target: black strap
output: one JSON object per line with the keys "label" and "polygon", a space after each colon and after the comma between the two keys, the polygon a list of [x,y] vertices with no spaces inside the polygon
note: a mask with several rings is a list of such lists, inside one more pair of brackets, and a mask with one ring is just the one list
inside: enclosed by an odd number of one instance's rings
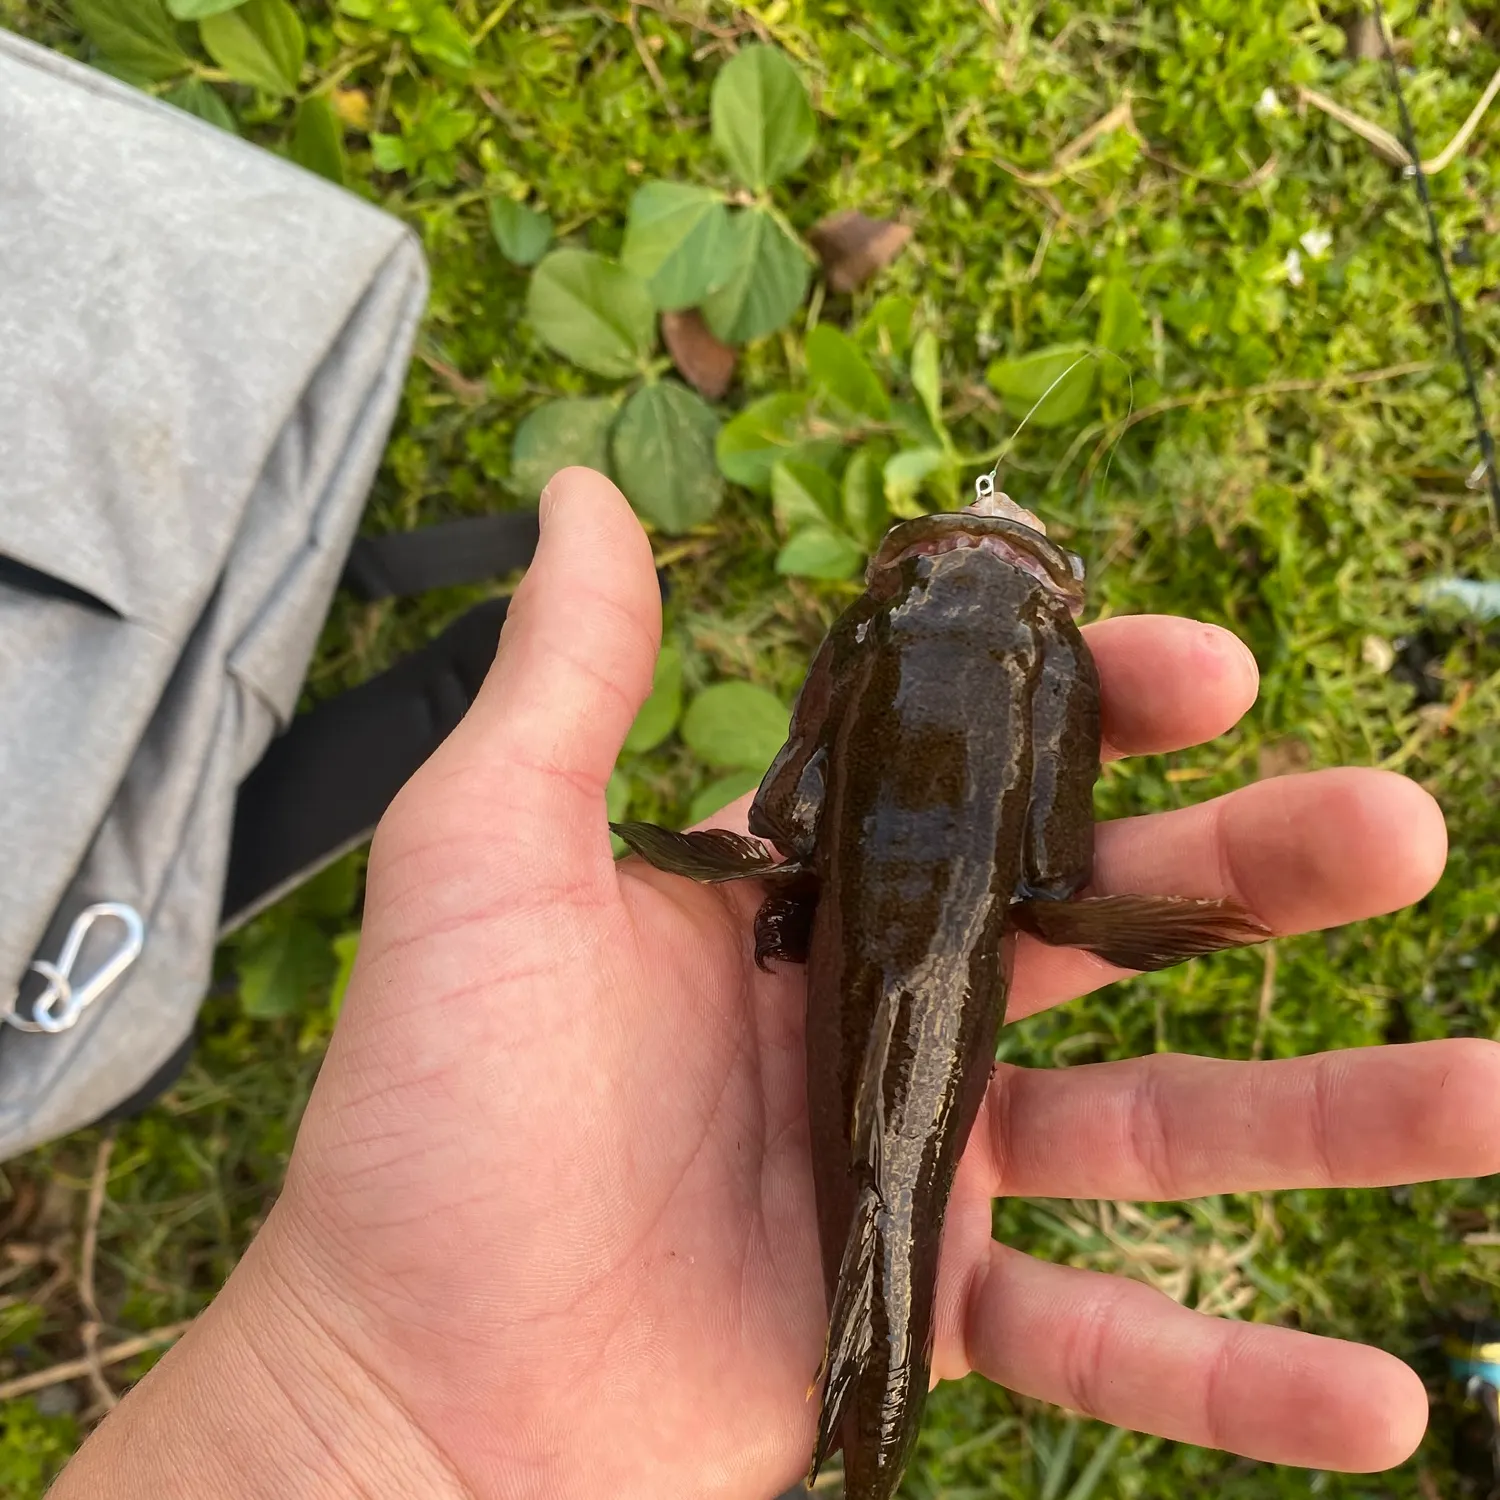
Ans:
{"label": "black strap", "polygon": [[[476,696],[496,652],[509,599],[487,599],[461,616],[434,640],[376,677],[299,715],[243,782],[238,793],[221,923],[224,929],[236,927],[369,835],[399,789],[456,726]],[[527,565],[535,549],[539,531],[534,511],[468,519],[391,537],[361,538],[351,551],[343,584],[371,600],[501,577]],[[191,1033],[161,1068],[103,1121],[121,1120],[140,1112],[177,1079],[194,1051],[196,1036]]]}
{"label": "black strap", "polygon": [[351,549],[341,584],[359,597],[368,600],[414,595],[434,589],[503,578],[529,564],[540,538],[537,512],[528,510],[466,518],[412,532],[358,538]]}
{"label": "black strap", "polygon": [[[240,786],[221,918],[224,929],[236,927],[368,836],[400,788],[457,725],[473,701],[493,659],[509,601],[498,597],[470,609],[429,644],[374,678],[299,715]],[[462,520],[414,532],[359,539],[342,582],[370,599],[504,576],[529,563],[539,534],[535,512],[518,512]]]}
{"label": "black strap", "polygon": [[[509,600],[500,597],[473,607],[430,643],[376,677],[299,715],[243,782],[238,795],[221,921],[225,930],[239,925],[367,837],[399,789],[452,731],[472,703],[495,654]],[[536,512],[520,511],[465,518],[415,531],[356,539],[340,584],[363,599],[375,600],[503,577],[530,564],[540,534]]]}
{"label": "black strap", "polygon": [[429,644],[372,679],[299,715],[244,781],[238,796],[222,915],[225,928],[238,925],[369,835],[396,793],[456,726],[474,699],[494,657],[509,601],[499,597],[472,608]]}

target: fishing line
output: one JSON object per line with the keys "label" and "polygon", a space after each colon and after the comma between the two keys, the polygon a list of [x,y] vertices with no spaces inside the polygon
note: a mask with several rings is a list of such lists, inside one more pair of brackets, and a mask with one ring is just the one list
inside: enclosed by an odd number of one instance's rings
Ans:
{"label": "fishing line", "polygon": [[1426,220],[1431,251],[1436,262],[1455,350],[1472,410],[1481,462],[1467,479],[1467,487],[1477,491],[1482,485],[1488,490],[1495,526],[1500,529],[1500,475],[1497,471],[1495,445],[1488,426],[1465,331],[1462,310],[1452,286],[1438,224],[1399,73],[1381,0],[1373,0],[1373,10],[1399,115],[1402,143],[1411,162],[1403,171],[1413,177]]}
{"label": "fishing line", "polygon": [[[1127,410],[1125,418],[1120,421],[1118,433],[1108,452],[1104,470],[1100,477],[1098,489],[1101,493],[1105,488],[1114,457],[1127,430],[1134,412],[1134,394],[1133,373],[1123,357],[1112,351],[1103,351],[1112,355],[1121,365],[1125,372],[1127,380]],[[1091,485],[1090,494],[1094,493]]]}
{"label": "fishing line", "polygon": [[[1052,393],[1081,365],[1090,360],[1100,360],[1107,357],[1115,359],[1125,372],[1128,386],[1126,422],[1134,412],[1133,374],[1127,361],[1115,351],[1104,349],[1088,349],[1061,372],[1033,403],[1017,426],[996,451],[992,467],[987,476],[993,489],[999,485],[999,469],[1022,431]],[[1110,450],[1104,473],[1101,477],[1101,486],[1107,478],[1119,438]],[[990,456],[986,453],[975,460],[982,463]]]}

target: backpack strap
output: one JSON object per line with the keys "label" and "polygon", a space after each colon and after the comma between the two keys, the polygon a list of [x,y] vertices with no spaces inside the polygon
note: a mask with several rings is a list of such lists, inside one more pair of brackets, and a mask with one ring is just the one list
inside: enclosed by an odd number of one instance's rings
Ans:
{"label": "backpack strap", "polygon": [[495,653],[509,601],[499,597],[470,609],[430,643],[368,681],[324,701],[296,717],[243,782],[238,793],[221,920],[221,932],[239,926],[345,852],[367,839],[396,793],[456,726],[475,698]]}
{"label": "backpack strap", "polygon": [[[238,794],[221,920],[221,934],[240,926],[335,859],[366,840],[398,791],[457,725],[474,700],[495,655],[509,599],[487,600],[466,612],[429,643],[375,677],[298,715],[242,783]],[[529,564],[539,536],[536,512],[523,511],[468,518],[412,532],[360,538],[353,547],[341,584],[360,597],[376,600],[505,576]]]}
{"label": "backpack strap", "polygon": [[349,554],[341,584],[358,597],[370,601],[399,596],[410,596],[439,588],[503,578],[530,563],[540,537],[537,512],[524,510],[465,518],[411,532],[357,537]]}

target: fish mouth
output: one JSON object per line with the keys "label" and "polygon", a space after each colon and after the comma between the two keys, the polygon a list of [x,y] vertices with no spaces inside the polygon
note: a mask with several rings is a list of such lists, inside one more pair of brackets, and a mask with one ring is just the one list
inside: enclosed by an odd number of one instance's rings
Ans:
{"label": "fish mouth", "polygon": [[1082,559],[1049,540],[1041,531],[1014,517],[1016,513],[1028,515],[1016,505],[1008,515],[985,514],[977,508],[935,514],[900,523],[888,532],[867,570],[867,586],[874,583],[878,575],[897,567],[907,558],[938,555],[964,549],[987,551],[1038,580],[1076,617],[1082,612],[1084,601],[1084,568]]}

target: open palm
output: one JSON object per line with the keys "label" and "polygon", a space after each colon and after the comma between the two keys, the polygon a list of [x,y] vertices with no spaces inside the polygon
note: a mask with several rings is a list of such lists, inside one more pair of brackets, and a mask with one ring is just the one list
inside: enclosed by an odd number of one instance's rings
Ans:
{"label": "open palm", "polygon": [[[601,477],[575,469],[550,486],[540,551],[512,609],[496,668],[468,719],[400,796],[376,835],[360,961],[266,1241],[286,1293],[390,1400],[468,1497],[767,1500],[799,1475],[811,1448],[816,1402],[807,1400],[825,1328],[804,1099],[801,970],[760,973],[751,962],[753,887],[703,888],[610,856],[603,787],[651,677],[660,619],[650,548],[621,496]],[[1255,1065],[1171,1056],[1050,1073],[999,1069],[960,1173],[947,1226],[935,1368],[942,1377],[977,1369],[1015,1389],[1171,1437],[1317,1467],[1379,1468],[1401,1460],[1421,1435],[1427,1405],[1417,1376],[1388,1355],[1283,1329],[1200,1318],[1141,1285],[1043,1264],[990,1242],[992,1195],[1165,1198],[1261,1188],[1389,1183],[1490,1171],[1500,1164],[1500,1047],[1457,1040]],[[1262,783],[1200,807],[1100,828],[1097,888],[1238,898],[1276,932],[1303,931],[1387,911],[1422,896],[1443,868],[1444,825],[1427,794],[1400,777],[1337,770]],[[1230,635],[1189,621],[1139,616],[1092,627],[1111,753],[1162,752],[1226,730],[1255,697],[1254,663]],[[1092,956],[1025,943],[1018,953],[1013,1017],[1062,1001],[1119,975]]]}

